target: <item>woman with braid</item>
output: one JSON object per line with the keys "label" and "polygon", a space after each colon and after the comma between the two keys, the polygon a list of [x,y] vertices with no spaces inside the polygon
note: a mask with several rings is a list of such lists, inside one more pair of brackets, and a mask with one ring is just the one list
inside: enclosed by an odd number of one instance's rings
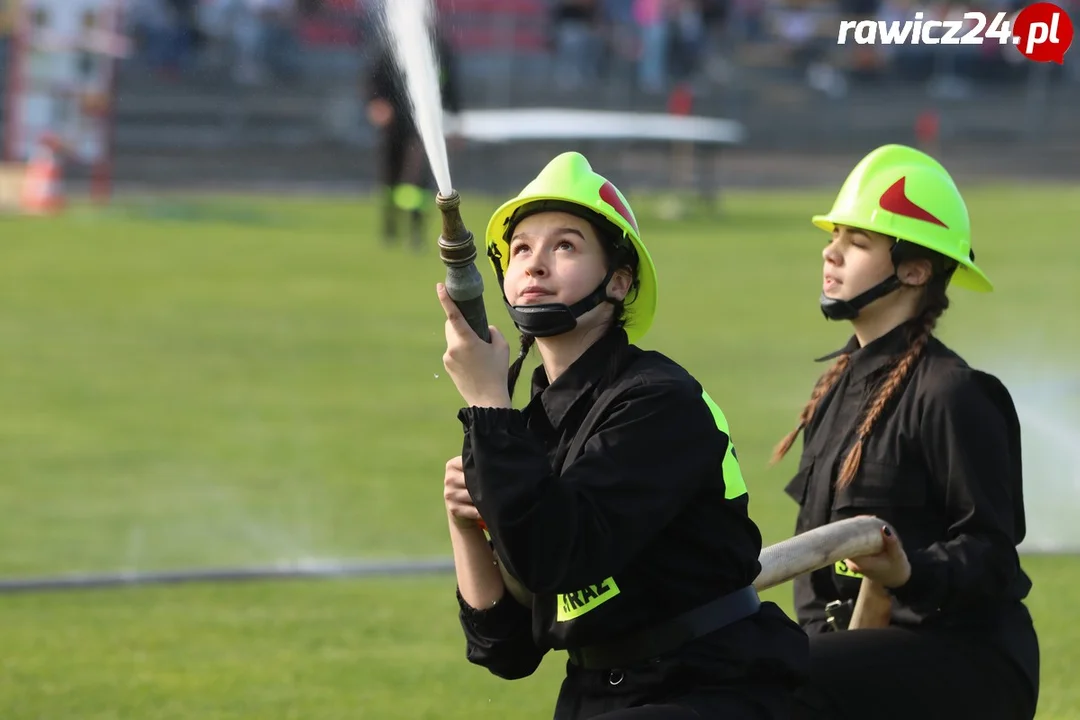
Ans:
{"label": "woman with braid", "polygon": [[[552,649],[567,652],[566,674],[553,712],[556,720],[722,718],[726,720],[788,720],[794,686],[805,677],[807,635],[773,603],[761,600],[751,584],[760,571],[761,535],[748,513],[748,497],[724,416],[695,379],[673,360],[635,345],[653,324],[658,277],[627,199],[577,152],[555,157],[521,193],[497,209],[487,227],[486,246],[508,312],[522,336],[520,353],[508,373],[509,346],[493,326],[489,345],[475,334],[440,285],[438,294],[447,318],[444,363],[466,405],[458,415],[464,431],[462,455],[447,462],[444,491],[457,580],[457,598],[467,660],[499,677],[513,680],[531,675]],[[530,347],[542,358],[531,379],[530,400],[521,411],[511,407],[514,385]]]}
{"label": "woman with braid", "polygon": [[[1029,720],[1034,716],[1039,688],[1039,647],[1032,620],[1023,602],[1032,584],[1021,568],[1016,548],[1025,535],[1019,422],[1009,392],[996,377],[973,368],[932,334],[949,303],[947,293],[953,286],[988,293],[993,287],[974,261],[967,208],[952,178],[937,161],[909,147],[890,145],[875,149],[852,170],[829,213],[812,220],[830,235],[825,247],[821,307],[827,319],[850,321],[854,334],[816,385],[793,430],[775,449],[774,462],[785,456],[801,431],[804,443],[797,473],[785,490],[800,504],[796,533],[855,516],[870,515],[883,519],[883,553],[854,558],[795,579],[796,616],[811,638],[811,682],[800,692],[797,716],[817,720],[924,720],[966,718]],[[861,586],[886,609],[879,627],[847,629]]]}

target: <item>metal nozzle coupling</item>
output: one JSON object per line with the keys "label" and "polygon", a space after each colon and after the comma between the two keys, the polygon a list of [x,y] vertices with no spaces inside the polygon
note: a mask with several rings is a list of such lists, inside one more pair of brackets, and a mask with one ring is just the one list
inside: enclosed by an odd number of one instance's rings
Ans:
{"label": "metal nozzle coupling", "polygon": [[436,194],[436,203],[442,214],[442,233],[439,238],[440,257],[446,266],[465,266],[475,261],[477,253],[473,234],[465,227],[459,210],[460,202],[460,194],[455,190],[451,190],[449,195]]}
{"label": "metal nozzle coupling", "polygon": [[473,235],[464,225],[459,209],[460,195],[452,190],[449,195],[438,194],[435,200],[442,214],[443,231],[439,238],[440,257],[446,268],[445,289],[475,333],[486,342],[490,340],[483,295],[484,289],[483,280],[476,266],[477,253]]}

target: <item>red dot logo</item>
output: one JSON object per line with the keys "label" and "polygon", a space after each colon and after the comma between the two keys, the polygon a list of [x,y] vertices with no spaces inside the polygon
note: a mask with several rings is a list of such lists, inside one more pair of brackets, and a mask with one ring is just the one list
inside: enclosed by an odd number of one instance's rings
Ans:
{"label": "red dot logo", "polygon": [[1049,2],[1039,2],[1026,7],[1019,12],[1013,25],[1013,41],[1022,55],[1036,62],[1053,62],[1063,65],[1063,57],[1073,41],[1074,29],[1069,15],[1057,5]]}

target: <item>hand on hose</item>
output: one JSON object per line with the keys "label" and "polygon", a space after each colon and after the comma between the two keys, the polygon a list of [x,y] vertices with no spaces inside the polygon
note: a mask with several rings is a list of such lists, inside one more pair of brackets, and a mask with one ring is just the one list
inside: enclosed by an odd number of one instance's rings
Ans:
{"label": "hand on hose", "polygon": [[453,523],[459,527],[466,529],[480,526],[481,519],[478,511],[472,501],[471,496],[466,486],[461,456],[457,456],[447,461],[444,482],[444,500],[449,515]]}
{"label": "hand on hose", "polygon": [[496,327],[489,325],[490,344],[481,339],[470,326],[447,292],[444,284],[438,283],[437,293],[447,318],[445,325],[447,349],[443,357],[444,366],[467,405],[477,407],[512,408],[508,389],[509,347],[505,339]]}
{"label": "hand on hose", "polygon": [[885,588],[895,589],[904,585],[910,579],[911,567],[900,540],[889,527],[885,526],[881,531],[884,544],[883,550],[879,553],[846,560],[848,567]]}

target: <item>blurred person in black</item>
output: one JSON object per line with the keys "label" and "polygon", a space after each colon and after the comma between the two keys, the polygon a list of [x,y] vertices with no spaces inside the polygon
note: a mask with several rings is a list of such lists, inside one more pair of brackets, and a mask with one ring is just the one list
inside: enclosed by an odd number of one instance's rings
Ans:
{"label": "blurred person in black", "polygon": [[[368,121],[380,131],[379,147],[380,179],[383,195],[383,218],[382,229],[384,241],[390,245],[398,240],[398,221],[400,214],[407,213],[410,218],[410,237],[414,249],[420,249],[425,241],[425,221],[426,193],[434,190],[434,180],[413,115],[411,106],[390,38],[376,32],[372,37],[376,44],[374,58],[366,89]],[[437,57],[440,66],[439,79],[444,110],[456,114],[461,111],[460,88],[455,54],[446,36],[446,28],[436,19],[433,30]],[[449,138],[454,147],[460,143],[460,138],[455,135]]]}

